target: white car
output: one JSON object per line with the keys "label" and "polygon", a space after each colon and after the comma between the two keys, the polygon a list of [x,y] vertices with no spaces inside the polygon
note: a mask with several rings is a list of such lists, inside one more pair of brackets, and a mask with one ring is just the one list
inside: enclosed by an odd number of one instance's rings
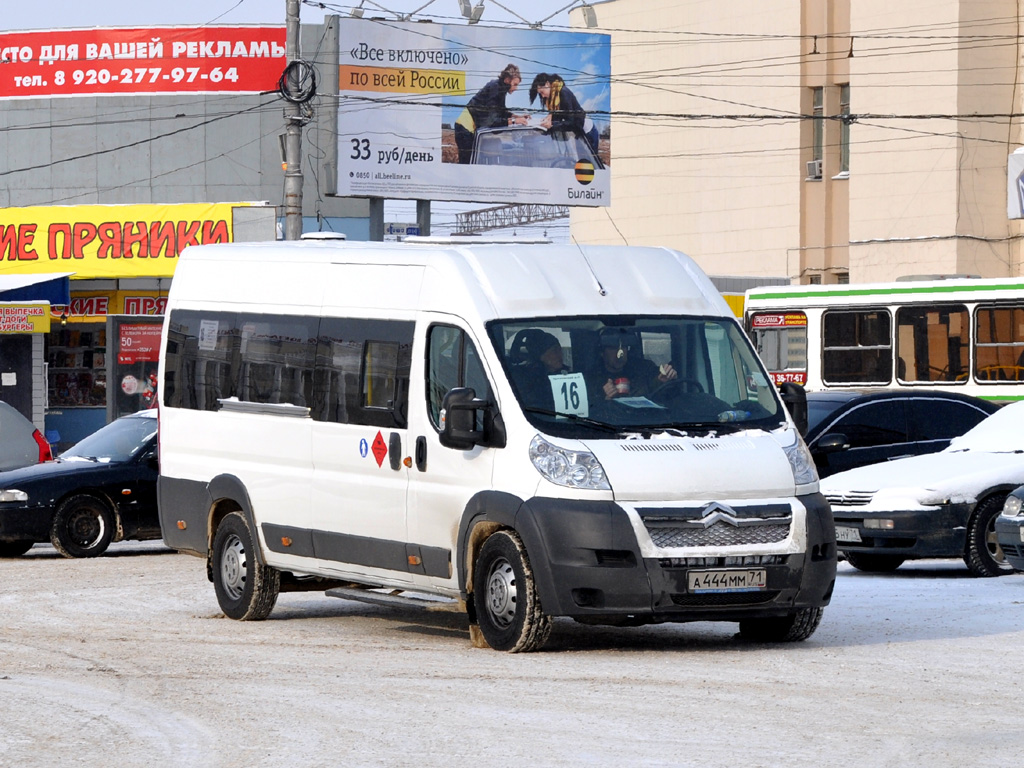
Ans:
{"label": "white car", "polygon": [[937,453],[894,460],[838,473],[822,480],[820,489],[832,506],[838,548],[855,568],[866,571],[884,572],[897,569],[905,560],[925,558],[962,558],[972,573],[978,576],[996,576],[1013,572],[996,538],[994,524],[1010,491],[1024,483],[1024,401],[1005,406]]}

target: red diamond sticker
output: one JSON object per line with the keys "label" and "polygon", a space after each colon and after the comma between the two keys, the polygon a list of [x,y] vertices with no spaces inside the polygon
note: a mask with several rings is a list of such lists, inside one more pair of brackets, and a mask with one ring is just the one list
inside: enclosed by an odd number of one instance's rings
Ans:
{"label": "red diamond sticker", "polygon": [[381,466],[388,450],[386,443],[380,431],[379,430],[372,444],[371,449],[379,467]]}

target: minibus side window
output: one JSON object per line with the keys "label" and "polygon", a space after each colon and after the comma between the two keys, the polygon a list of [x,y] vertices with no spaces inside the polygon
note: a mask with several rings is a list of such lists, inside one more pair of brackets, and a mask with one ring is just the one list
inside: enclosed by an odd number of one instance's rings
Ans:
{"label": "minibus side window", "polygon": [[[460,328],[443,325],[433,325],[428,332],[428,351],[427,388],[428,408],[433,425],[440,430],[440,414],[442,401],[446,393],[456,387],[470,387],[475,390],[477,399],[491,400],[491,388],[474,344]],[[482,430],[482,423],[478,423],[477,428]]]}
{"label": "minibus side window", "polygon": [[317,421],[395,428],[403,428],[407,425],[408,391],[414,323],[403,321],[345,318],[324,318],[321,322],[317,347],[311,415]]}

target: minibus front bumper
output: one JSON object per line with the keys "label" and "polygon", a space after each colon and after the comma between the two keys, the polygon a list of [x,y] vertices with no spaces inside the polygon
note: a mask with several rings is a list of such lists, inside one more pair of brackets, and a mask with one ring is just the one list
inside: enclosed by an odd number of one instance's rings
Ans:
{"label": "minibus front bumper", "polygon": [[588,502],[559,499],[535,498],[525,501],[516,516],[516,527],[525,543],[545,613],[592,623],[636,623],[732,620],[788,615],[799,609],[823,607],[830,601],[836,570],[836,553],[833,524],[828,504],[819,493],[799,498],[807,511],[807,542],[803,552],[765,556],[734,552],[728,557],[712,551],[700,558],[643,557],[627,512],[613,502]]}

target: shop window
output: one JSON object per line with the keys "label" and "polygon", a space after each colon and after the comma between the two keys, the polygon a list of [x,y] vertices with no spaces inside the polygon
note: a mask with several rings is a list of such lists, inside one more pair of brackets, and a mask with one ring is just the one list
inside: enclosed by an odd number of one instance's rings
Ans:
{"label": "shop window", "polygon": [[107,399],[107,375],[106,330],[105,323],[75,324],[74,328],[62,327],[49,333],[47,354],[48,370],[48,403],[50,408],[59,408],[83,406],[105,406]]}

